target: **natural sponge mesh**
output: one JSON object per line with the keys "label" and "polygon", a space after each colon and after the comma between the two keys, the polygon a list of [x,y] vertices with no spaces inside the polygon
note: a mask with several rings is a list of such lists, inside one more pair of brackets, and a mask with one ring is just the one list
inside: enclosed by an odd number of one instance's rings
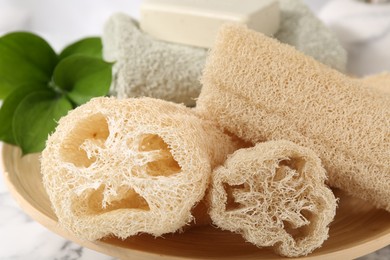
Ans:
{"label": "natural sponge mesh", "polygon": [[162,138],[157,135],[144,135],[141,142],[139,146],[139,152],[153,151],[157,151],[157,152],[153,161],[147,163],[146,171],[149,175],[156,176],[168,176],[180,172],[181,168],[177,161],[173,157],[167,144],[163,140]]}
{"label": "natural sponge mesh", "polygon": [[207,61],[202,79],[203,87],[197,102],[197,111],[205,117],[216,121],[221,127],[243,139],[254,143],[269,140],[285,139],[314,150],[320,157],[329,175],[329,184],[344,190],[354,196],[367,200],[377,206],[390,210],[390,107],[386,96],[363,86],[363,84],[321,64],[292,48],[273,39],[242,27],[232,25],[223,27]]}
{"label": "natural sponge mesh", "polygon": [[328,225],[334,218],[336,207],[336,200],[331,190],[324,184],[326,177],[325,171],[322,167],[319,158],[310,150],[299,146],[287,141],[272,141],[261,143],[252,148],[238,150],[228,158],[223,166],[216,168],[212,174],[212,179],[210,191],[210,215],[214,223],[220,228],[242,234],[246,240],[260,247],[272,247],[279,254],[292,257],[306,255],[322,245],[323,241],[328,238]]}
{"label": "natural sponge mesh", "polygon": [[[85,118],[85,120],[79,124],[77,126],[66,139],[65,139],[60,151],[62,158],[62,160],[67,162],[72,163],[78,167],[82,166],[87,167],[91,165],[97,158],[92,156],[92,151],[86,147],[82,147],[85,149],[79,149],[87,139],[90,144],[94,144],[96,146],[102,146],[108,137],[109,133],[108,125],[106,119],[101,113],[95,114],[88,118]],[[86,154],[88,150],[89,154]]]}
{"label": "natural sponge mesh", "polygon": [[209,182],[211,170],[225,160],[226,155],[234,151],[238,145],[230,137],[224,134],[212,123],[197,117],[193,111],[186,106],[149,98],[119,100],[112,98],[96,98],[72,111],[60,120],[56,131],[49,137],[41,159],[43,182],[60,224],[83,239],[94,240],[110,235],[114,235],[123,238],[143,232],[157,236],[178,230],[193,220],[192,209],[203,197]]}
{"label": "natural sponge mesh", "polygon": [[128,187],[124,186],[119,187],[117,193],[117,198],[111,201],[106,207],[102,207],[102,202],[104,198],[103,193],[105,189],[105,185],[101,185],[98,189],[90,192],[88,197],[84,202],[81,196],[76,205],[73,207],[75,211],[80,207],[84,206],[90,215],[98,214],[115,210],[128,208],[144,210],[150,210],[149,206],[145,199],[142,197],[132,189]]}
{"label": "natural sponge mesh", "polygon": [[358,79],[363,85],[367,87],[388,95],[390,94],[390,73],[388,72],[384,72],[382,73],[376,74],[364,77],[365,78],[359,79]]}

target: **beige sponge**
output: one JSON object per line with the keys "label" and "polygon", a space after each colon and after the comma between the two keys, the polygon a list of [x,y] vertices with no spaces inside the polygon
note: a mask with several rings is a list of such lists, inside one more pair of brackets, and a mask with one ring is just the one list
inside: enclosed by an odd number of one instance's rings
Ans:
{"label": "beige sponge", "polygon": [[328,237],[328,226],[335,216],[337,201],[331,190],[325,185],[326,173],[319,159],[313,151],[290,142],[281,140],[261,143],[252,148],[240,149],[228,158],[223,166],[216,168],[212,174],[212,179],[210,191],[210,215],[215,225],[223,229],[242,234],[246,240],[260,247],[272,247],[278,253],[285,256],[294,257],[308,254],[320,246]]}
{"label": "beige sponge", "polygon": [[385,72],[368,76],[367,76],[361,79],[361,82],[366,86],[372,89],[374,89],[381,92],[385,94],[390,94],[390,72]]}
{"label": "beige sponge", "polygon": [[202,81],[204,85],[197,103],[197,110],[206,117],[215,120],[221,127],[243,139],[254,143],[269,140],[286,139],[298,144],[312,149],[319,155],[329,175],[329,185],[345,190],[350,194],[366,200],[375,205],[390,211],[390,108],[387,97],[366,87],[361,83],[346,76],[308,57],[291,47],[263,35],[240,26],[231,25],[223,27],[207,61]]}
{"label": "beige sponge", "polygon": [[119,13],[112,16],[106,23],[102,37],[104,49],[104,56],[106,60],[116,62],[113,68],[113,81],[111,87],[111,93],[121,98],[147,96],[167,100],[192,106],[195,104],[195,98],[198,97],[201,87],[199,79],[203,68],[207,53],[205,49],[159,41],[141,31],[138,26],[137,22],[130,17],[124,14]]}
{"label": "beige sponge", "polygon": [[193,219],[191,210],[204,196],[212,169],[217,165],[223,163],[227,154],[232,152],[237,148],[230,138],[218,130],[212,123],[202,120],[190,109],[184,106],[150,98],[132,99],[96,98],[72,111],[60,120],[55,132],[49,137],[41,158],[43,181],[53,207],[61,225],[79,237],[89,240],[94,240],[111,235],[123,238],[143,232],[157,236],[179,230]]}

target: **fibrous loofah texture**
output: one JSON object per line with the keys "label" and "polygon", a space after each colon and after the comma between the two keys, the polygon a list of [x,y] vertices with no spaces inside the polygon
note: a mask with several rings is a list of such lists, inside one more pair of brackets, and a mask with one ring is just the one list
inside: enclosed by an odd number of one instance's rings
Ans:
{"label": "fibrous loofah texture", "polygon": [[319,61],[332,67],[340,71],[345,71],[347,62],[347,52],[342,46],[338,39],[316,16],[302,0],[279,0],[279,4],[281,13],[281,22],[279,32],[274,36],[282,42],[296,47],[300,51],[314,58]]}
{"label": "fibrous loofah texture", "polygon": [[390,94],[390,72],[385,72],[377,74],[376,74],[364,77],[365,78],[359,79],[363,84],[369,88],[374,89],[383,93],[387,95]]}
{"label": "fibrous loofah texture", "polygon": [[297,51],[293,48],[261,34],[242,27],[231,25],[223,28],[207,61],[202,81],[204,85],[197,103],[197,110],[206,117],[217,121],[221,127],[243,139],[254,143],[269,140],[286,139],[314,150],[320,157],[329,175],[329,185],[345,190],[350,194],[368,201],[379,207],[390,210],[390,108],[387,97],[363,86],[363,84],[321,64]]}
{"label": "fibrous loofah texture", "polygon": [[210,215],[214,224],[223,229],[239,233],[248,241],[260,247],[273,247],[274,251],[282,255],[292,257],[306,255],[322,245],[328,237],[329,226],[335,215],[337,201],[331,190],[325,185],[326,173],[319,158],[310,150],[287,141],[271,141],[259,144],[252,148],[242,149],[237,151],[227,159],[224,165],[216,168],[212,174],[212,181],[209,195],[210,203]]}
{"label": "fibrous loofah texture", "polygon": [[56,131],[49,137],[41,158],[43,181],[53,207],[61,225],[79,237],[89,240],[95,240],[112,234],[118,237],[123,238],[143,232],[158,236],[170,232],[174,232],[190,222],[193,218],[191,211],[195,204],[202,199],[209,182],[211,171],[216,165],[223,163],[227,155],[236,149],[230,138],[223,134],[212,123],[199,119],[191,109],[184,106],[150,98],[132,99],[96,98],[72,111],[60,120]]}
{"label": "fibrous loofah texture", "polygon": [[103,42],[105,59],[116,62],[113,68],[113,72],[114,76],[111,88],[111,93],[121,98],[146,96],[163,99],[192,106],[196,103],[194,100],[200,93],[201,85],[199,80],[206,57],[207,53],[205,49],[159,41],[148,35],[140,31],[136,22],[130,17],[124,14],[119,14],[114,15],[107,21],[102,38]]}

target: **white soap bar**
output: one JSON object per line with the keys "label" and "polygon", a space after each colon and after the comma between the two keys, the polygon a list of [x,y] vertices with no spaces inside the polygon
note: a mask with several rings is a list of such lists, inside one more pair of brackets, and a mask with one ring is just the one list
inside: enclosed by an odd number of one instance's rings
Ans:
{"label": "white soap bar", "polygon": [[158,39],[170,42],[185,44],[195,46],[208,48],[212,47],[217,33],[221,25],[225,23],[233,22],[245,24],[251,29],[261,32],[267,35],[273,35],[279,29],[280,15],[278,0],[247,0],[243,1],[239,0],[144,0],[141,6],[140,26],[143,31]]}

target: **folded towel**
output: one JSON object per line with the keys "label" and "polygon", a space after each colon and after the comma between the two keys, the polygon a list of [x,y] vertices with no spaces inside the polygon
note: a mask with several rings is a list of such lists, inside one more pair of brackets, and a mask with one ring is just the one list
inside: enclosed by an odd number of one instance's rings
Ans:
{"label": "folded towel", "polygon": [[199,48],[159,41],[148,35],[140,31],[136,22],[130,17],[124,14],[116,14],[109,19],[106,24],[103,35],[104,55],[106,60],[112,61],[116,61],[112,71],[114,75],[110,93],[120,98],[146,96],[182,103],[192,107],[195,103],[195,98],[199,95],[201,87],[199,79],[203,68],[207,53],[206,49]]}
{"label": "folded towel", "polygon": [[296,47],[296,49],[310,56],[321,62],[330,66],[340,71],[346,71],[347,55],[345,49],[343,48],[336,35],[331,32],[317,17],[307,6],[302,0],[279,0],[281,15],[281,24],[278,33],[274,36],[282,42]]}
{"label": "folded towel", "polygon": [[[104,29],[103,38],[104,55],[106,60],[116,62],[113,68],[114,75],[110,93],[120,98],[146,96],[163,99],[179,103],[183,103],[192,107],[201,90],[201,85],[199,81],[207,55],[206,49],[170,43],[158,40],[148,35],[140,30],[136,21],[124,14],[115,14],[108,20]],[[281,24],[279,32],[274,36],[281,41],[293,45],[299,50],[341,71],[345,70],[346,54],[336,39],[330,32],[315,16],[303,2],[295,0],[280,0],[281,18]]]}

